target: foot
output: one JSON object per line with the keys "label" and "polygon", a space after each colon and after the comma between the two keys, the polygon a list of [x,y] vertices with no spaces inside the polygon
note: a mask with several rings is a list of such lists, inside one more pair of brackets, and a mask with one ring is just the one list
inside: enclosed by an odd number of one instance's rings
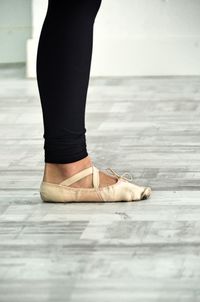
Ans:
{"label": "foot", "polygon": [[[45,163],[45,168],[44,172],[43,181],[48,182],[55,183],[57,184],[70,177],[84,169],[88,168],[93,165],[92,164],[92,159],[88,156],[78,161],[71,163],[63,164]],[[100,177],[100,187],[111,185],[116,183],[117,182],[117,178],[100,171],[99,175]],[[89,175],[69,186],[72,187],[92,188],[93,185],[92,180],[92,175]]]}

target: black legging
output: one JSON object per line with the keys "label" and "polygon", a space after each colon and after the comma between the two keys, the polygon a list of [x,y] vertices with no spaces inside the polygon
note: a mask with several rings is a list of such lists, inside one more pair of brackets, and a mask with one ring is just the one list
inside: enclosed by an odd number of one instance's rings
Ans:
{"label": "black legging", "polygon": [[90,72],[93,41],[93,26],[95,18],[102,0],[49,0],[47,12],[40,35],[37,54],[37,62],[36,66],[37,72],[37,79],[42,108],[44,128],[44,161],[51,163],[68,163],[80,160],[88,155],[86,142],[85,113],[85,108]]}

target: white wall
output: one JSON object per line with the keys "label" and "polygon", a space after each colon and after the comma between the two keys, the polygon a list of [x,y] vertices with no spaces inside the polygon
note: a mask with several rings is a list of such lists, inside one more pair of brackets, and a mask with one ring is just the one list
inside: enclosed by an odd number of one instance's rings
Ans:
{"label": "white wall", "polygon": [[27,39],[31,36],[31,0],[0,0],[0,63],[25,62],[26,58],[26,43]]}
{"label": "white wall", "polygon": [[101,75],[155,75],[200,74],[200,0],[170,0],[166,1],[160,0],[103,0],[101,9],[99,13],[96,25],[96,32],[92,70],[93,73]]}
{"label": "white wall", "polygon": [[[95,22],[94,35],[94,42],[91,75],[103,76],[132,75],[200,75],[200,0],[102,0],[102,4],[99,11]],[[28,60],[27,71],[29,76],[34,76],[35,64],[34,58],[40,26],[46,10],[47,0],[33,0],[33,15],[36,16],[33,26],[34,30],[34,39],[28,43]]]}
{"label": "white wall", "polygon": [[27,40],[27,47],[26,52],[27,50],[27,56],[26,60],[27,66],[26,71],[27,77],[31,78],[32,77],[36,77],[36,59],[38,42],[41,29],[46,13],[47,9],[48,0],[32,0],[32,38]]}

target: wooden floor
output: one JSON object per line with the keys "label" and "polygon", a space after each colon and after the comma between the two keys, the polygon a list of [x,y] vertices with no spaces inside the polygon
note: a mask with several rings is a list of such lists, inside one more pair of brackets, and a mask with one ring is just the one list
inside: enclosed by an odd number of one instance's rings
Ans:
{"label": "wooden floor", "polygon": [[128,171],[134,176],[136,183],[153,186],[153,194],[150,200],[132,203],[86,204],[43,204],[39,196],[39,187],[43,172],[43,131],[42,116],[36,81],[23,79],[23,69],[18,71],[6,69],[0,70],[0,138],[1,142],[0,157],[1,190],[0,197],[0,302],[41,302],[45,301],[60,302],[105,302],[109,301],[124,302],[200,302],[200,77],[171,77],[93,78],[90,82],[86,110],[87,145],[94,162],[100,169],[111,167],[120,173]]}

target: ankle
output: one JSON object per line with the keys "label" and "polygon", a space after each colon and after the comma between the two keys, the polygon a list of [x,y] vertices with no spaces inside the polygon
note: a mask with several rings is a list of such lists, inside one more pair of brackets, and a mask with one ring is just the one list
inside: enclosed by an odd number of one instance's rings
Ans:
{"label": "ankle", "polygon": [[63,164],[49,163],[45,163],[43,181],[55,182],[59,182],[66,178],[68,178],[82,170],[87,168],[91,166],[92,164],[92,160],[89,155],[87,157],[75,162]]}
{"label": "ankle", "polygon": [[75,162],[64,164],[58,164],[58,166],[57,166],[59,170],[63,176],[69,177],[76,173],[77,173],[83,169],[86,168],[90,167],[92,164],[92,159],[88,156],[84,158]]}

